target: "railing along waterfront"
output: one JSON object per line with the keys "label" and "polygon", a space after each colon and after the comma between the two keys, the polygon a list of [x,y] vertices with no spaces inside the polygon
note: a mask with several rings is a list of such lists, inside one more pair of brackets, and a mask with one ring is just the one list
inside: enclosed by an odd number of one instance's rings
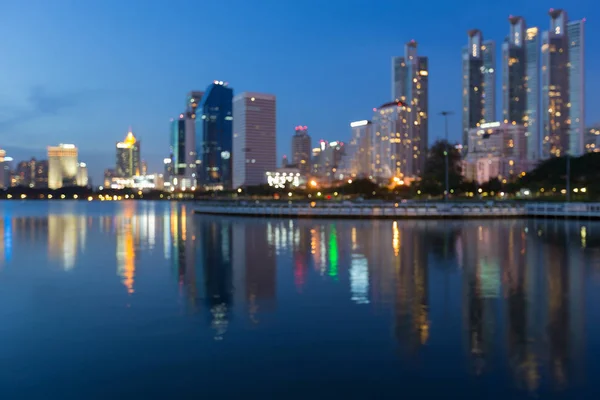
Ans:
{"label": "railing along waterfront", "polygon": [[195,212],[201,214],[273,217],[320,218],[523,218],[527,217],[548,218],[600,218],[600,203],[510,203],[498,202],[476,203],[471,202],[459,203],[441,203],[421,202],[399,203],[368,203],[348,202],[340,203],[272,202],[237,202],[229,201],[227,202],[199,202],[195,207]]}

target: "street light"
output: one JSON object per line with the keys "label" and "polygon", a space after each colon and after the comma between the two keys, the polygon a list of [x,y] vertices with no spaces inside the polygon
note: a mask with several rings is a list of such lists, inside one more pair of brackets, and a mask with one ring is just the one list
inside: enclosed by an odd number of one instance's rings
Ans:
{"label": "street light", "polygon": [[[449,193],[449,159],[448,148],[444,149],[445,163],[445,187],[444,198],[447,202]],[[451,111],[443,111],[438,114],[443,116],[445,121],[445,137],[446,145],[449,145],[448,138],[448,117],[455,113]]]}

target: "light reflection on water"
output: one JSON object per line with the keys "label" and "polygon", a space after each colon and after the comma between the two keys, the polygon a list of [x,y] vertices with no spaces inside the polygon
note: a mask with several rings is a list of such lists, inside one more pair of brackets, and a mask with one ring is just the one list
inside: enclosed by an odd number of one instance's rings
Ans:
{"label": "light reflection on water", "polygon": [[[0,359],[15,368],[0,380],[0,384],[20,394],[27,380],[53,378],[48,384],[58,387],[74,368],[97,376],[97,381],[63,388],[68,391],[97,390],[108,395],[113,389],[93,386],[125,370],[135,370],[151,395],[147,357],[153,355],[152,367],[171,371],[163,378],[151,378],[164,387],[174,375],[186,394],[198,393],[193,379],[205,381],[208,393],[221,393],[213,386],[216,370],[237,382],[225,394],[261,391],[266,386],[242,374],[257,376],[261,368],[273,373],[298,371],[298,359],[312,362],[321,375],[344,385],[335,389],[306,371],[295,377],[280,376],[274,385],[297,387],[298,393],[310,393],[310,387],[349,396],[370,395],[369,383],[376,379],[383,393],[396,393],[402,385],[434,395],[444,395],[443,388],[430,387],[418,379],[451,379],[456,390],[502,397],[540,395],[591,395],[592,374],[600,369],[600,362],[588,356],[598,350],[598,292],[600,272],[600,224],[587,221],[350,221],[253,219],[193,216],[190,204],[135,202],[109,204],[13,202],[0,208],[0,316],[4,322],[0,338],[6,345],[0,352]],[[65,354],[70,364],[55,364],[50,375],[46,358]],[[52,347],[24,346],[28,340],[42,343],[46,334],[52,336]],[[246,358],[243,374],[232,360]],[[348,364],[362,377],[349,379]],[[117,349],[129,355],[125,363]],[[42,394],[29,386],[30,395]],[[88,359],[103,359],[91,366]],[[285,359],[276,358],[284,348]],[[48,333],[36,331],[42,325]]]}

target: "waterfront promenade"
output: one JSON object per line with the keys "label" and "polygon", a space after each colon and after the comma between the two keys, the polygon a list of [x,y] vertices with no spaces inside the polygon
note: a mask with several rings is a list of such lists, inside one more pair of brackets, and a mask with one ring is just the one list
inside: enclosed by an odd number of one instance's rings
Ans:
{"label": "waterfront promenade", "polygon": [[200,202],[195,205],[194,212],[200,214],[264,217],[307,218],[344,218],[393,219],[404,218],[431,219],[504,218],[565,218],[600,219],[600,203],[548,203],[526,202],[452,202],[448,203],[440,202],[417,202],[405,203],[383,202],[364,203],[355,202],[335,203],[279,202],[241,201],[239,202]]}

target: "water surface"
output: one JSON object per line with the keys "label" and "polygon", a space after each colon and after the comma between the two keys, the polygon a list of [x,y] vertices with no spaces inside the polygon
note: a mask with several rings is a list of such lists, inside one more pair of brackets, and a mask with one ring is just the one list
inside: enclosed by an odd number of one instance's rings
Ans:
{"label": "water surface", "polygon": [[457,221],[354,221],[235,218],[191,215],[192,205],[162,202],[11,202],[0,202],[0,366],[0,398],[104,399],[109,398],[378,398],[598,398],[595,376],[600,372],[600,270],[600,224],[587,221],[531,220]]}

